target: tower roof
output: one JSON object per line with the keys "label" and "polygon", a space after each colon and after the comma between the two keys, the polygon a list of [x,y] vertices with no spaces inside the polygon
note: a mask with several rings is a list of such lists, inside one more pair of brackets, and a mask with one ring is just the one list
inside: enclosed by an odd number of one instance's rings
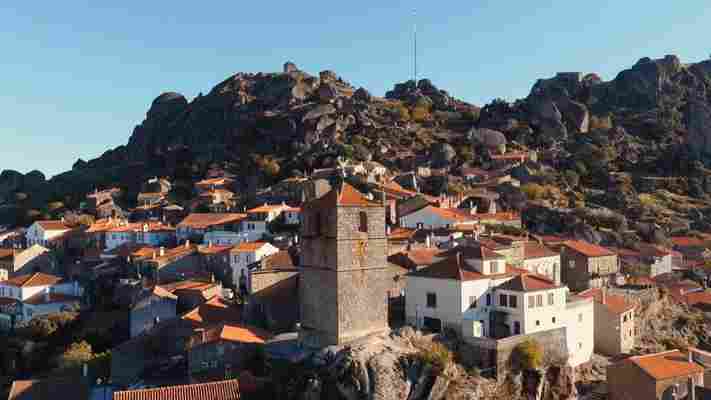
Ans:
{"label": "tower roof", "polygon": [[336,187],[323,196],[306,204],[305,208],[310,209],[317,209],[339,207],[383,207],[380,203],[370,200],[364,195],[349,184],[344,182],[339,190]]}

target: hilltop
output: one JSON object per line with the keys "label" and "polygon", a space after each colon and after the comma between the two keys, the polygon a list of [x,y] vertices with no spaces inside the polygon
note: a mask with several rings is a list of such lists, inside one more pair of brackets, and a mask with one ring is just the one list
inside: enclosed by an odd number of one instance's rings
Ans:
{"label": "hilltop", "polygon": [[[127,144],[107,151],[93,161],[78,160],[71,170],[47,180],[41,173],[20,174],[6,169],[0,176],[0,223],[22,223],[47,211],[46,203],[60,201],[72,209],[93,189],[119,185],[129,206],[147,177],[168,176],[186,189],[187,200],[192,182],[202,176],[209,168],[217,166],[237,175],[245,192],[335,164],[339,158],[380,162],[394,175],[413,169],[399,162],[399,155],[410,152],[418,165],[447,171],[444,184],[426,186],[430,193],[467,190],[458,177],[462,167],[476,168],[486,163],[492,151],[535,151],[538,157],[511,170],[522,186],[498,188],[507,207],[529,210],[525,215],[528,227],[537,232],[556,232],[573,225],[584,237],[600,242],[602,235],[614,234],[614,241],[624,241],[619,232],[632,231],[649,239],[663,240],[669,232],[711,229],[705,210],[709,208],[711,148],[711,60],[684,65],[675,55],[658,59],[643,58],[610,81],[602,81],[596,73],[563,72],[534,83],[529,95],[512,103],[496,100],[480,108],[455,98],[426,79],[396,84],[383,98],[373,96],[364,88],[356,88],[332,70],[312,75],[287,62],[280,73],[237,73],[190,101],[181,93],[165,92],[153,101],[142,123],[135,127]],[[576,212],[562,214],[561,208]],[[577,225],[565,221],[574,217]]]}

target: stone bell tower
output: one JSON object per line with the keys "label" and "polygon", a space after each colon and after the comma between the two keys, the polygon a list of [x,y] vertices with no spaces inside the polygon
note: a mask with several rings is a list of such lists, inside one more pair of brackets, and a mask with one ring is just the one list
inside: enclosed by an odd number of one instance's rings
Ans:
{"label": "stone bell tower", "polygon": [[385,207],[381,204],[370,200],[346,182],[339,188],[335,188],[320,198],[306,204],[303,208],[301,254],[300,303],[301,323],[300,340],[305,346],[318,348],[346,343],[367,335],[388,330],[387,307],[388,274],[386,270],[387,240],[385,229]]}

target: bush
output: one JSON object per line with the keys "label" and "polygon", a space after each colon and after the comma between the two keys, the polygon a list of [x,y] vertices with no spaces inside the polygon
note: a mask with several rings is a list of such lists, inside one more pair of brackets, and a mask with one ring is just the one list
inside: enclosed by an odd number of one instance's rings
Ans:
{"label": "bush", "polygon": [[543,347],[537,342],[534,340],[530,339],[518,344],[514,349],[512,353],[512,363],[515,368],[526,370],[537,369],[541,367],[543,363],[544,353]]}
{"label": "bush", "polygon": [[543,198],[545,196],[546,190],[543,186],[535,183],[527,183],[521,187],[521,191],[526,195],[528,199],[534,200]]}
{"label": "bush", "polygon": [[85,363],[87,363],[94,358],[91,345],[85,341],[72,343],[69,347],[63,354],[59,356],[57,363],[59,368],[64,369],[79,368]]}
{"label": "bush", "polygon": [[424,122],[430,119],[431,115],[428,107],[422,106],[416,106],[412,111],[411,115],[413,120],[417,122]]}
{"label": "bush", "polygon": [[442,343],[434,342],[423,344],[416,356],[417,358],[423,365],[432,367],[436,371],[441,373],[452,362],[453,358],[452,354],[446,346],[445,347]]}
{"label": "bush", "polygon": [[580,179],[580,176],[575,171],[571,170],[566,170],[564,173],[565,180],[566,180],[568,184],[572,187],[577,187],[579,183]]}

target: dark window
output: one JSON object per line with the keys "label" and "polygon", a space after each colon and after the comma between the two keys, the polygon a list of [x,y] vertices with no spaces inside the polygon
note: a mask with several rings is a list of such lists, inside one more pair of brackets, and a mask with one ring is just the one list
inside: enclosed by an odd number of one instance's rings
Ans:
{"label": "dark window", "polygon": [[515,321],[514,324],[514,333],[515,335],[519,335],[521,332],[520,326],[520,322],[519,321]]}
{"label": "dark window", "polygon": [[491,294],[487,294],[486,297],[486,305],[489,306],[491,305]]}
{"label": "dark window", "polygon": [[316,213],[314,219],[314,231],[316,235],[321,235],[321,215],[320,213]]}
{"label": "dark window", "polygon": [[477,306],[477,300],[475,296],[470,296],[469,298],[470,308],[476,308]]}
{"label": "dark window", "polygon": [[368,231],[368,217],[366,212],[361,211],[359,214],[359,231],[367,233]]}
{"label": "dark window", "polygon": [[427,293],[427,307],[430,308],[436,308],[437,306],[437,300],[436,293]]}
{"label": "dark window", "polygon": [[536,320],[536,326],[540,326],[540,321],[538,320]]}
{"label": "dark window", "polygon": [[512,308],[517,308],[517,297],[513,295],[510,295],[509,298],[509,306]]}
{"label": "dark window", "polygon": [[556,318],[554,317],[552,317],[552,323],[555,324],[556,322]]}
{"label": "dark window", "polygon": [[502,306],[508,306],[508,300],[507,302],[508,296],[506,295],[502,295],[504,294],[500,295],[499,305]]}

